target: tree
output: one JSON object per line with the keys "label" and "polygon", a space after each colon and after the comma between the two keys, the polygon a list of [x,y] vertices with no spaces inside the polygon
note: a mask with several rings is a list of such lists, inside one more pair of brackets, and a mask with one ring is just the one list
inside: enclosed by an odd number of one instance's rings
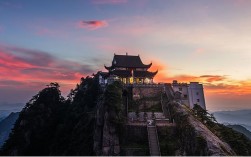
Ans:
{"label": "tree", "polygon": [[196,104],[195,103],[193,110],[194,114],[201,122],[206,123],[210,125],[213,125],[214,123],[218,123],[217,122],[214,116],[213,115],[213,114],[208,113],[208,111],[202,108],[200,105]]}
{"label": "tree", "polygon": [[61,107],[64,102],[62,98],[58,83],[52,83],[49,85],[34,96],[32,98],[26,105],[24,109],[20,113],[19,117],[15,124],[12,132],[9,138],[6,142],[2,148],[1,153],[3,155],[49,155],[50,145],[51,145],[59,119],[58,115],[60,111]]}
{"label": "tree", "polygon": [[108,112],[111,113],[117,113],[113,115],[115,116],[110,116],[110,120],[116,124],[120,125],[119,124],[124,122],[123,108],[122,95],[122,86],[119,82],[115,82],[112,84],[108,85],[104,94],[105,98],[105,104],[106,104],[108,108]]}

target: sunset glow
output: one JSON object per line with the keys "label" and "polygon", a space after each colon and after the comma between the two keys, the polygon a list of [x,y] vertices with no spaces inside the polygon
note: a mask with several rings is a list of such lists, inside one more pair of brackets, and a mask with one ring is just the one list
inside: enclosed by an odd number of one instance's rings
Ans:
{"label": "sunset glow", "polygon": [[65,96],[78,83],[81,77],[89,76],[100,70],[104,71],[104,65],[110,65],[114,54],[122,54],[139,55],[145,64],[154,63],[149,71],[158,71],[154,82],[171,82],[175,80],[182,82],[199,82],[204,84],[207,108],[212,111],[219,110],[230,110],[251,108],[251,63],[251,28],[251,0],[228,0],[192,1],[186,2],[178,0],[158,0],[154,1],[146,0],[105,0],[67,1],[61,0],[49,1],[15,0],[11,1],[1,0],[0,6],[0,102],[25,103],[48,83],[58,81]]}

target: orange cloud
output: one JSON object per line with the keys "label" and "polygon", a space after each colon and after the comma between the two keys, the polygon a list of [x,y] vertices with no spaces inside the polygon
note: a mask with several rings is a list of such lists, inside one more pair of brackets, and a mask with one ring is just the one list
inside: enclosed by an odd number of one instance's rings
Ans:
{"label": "orange cloud", "polygon": [[94,30],[99,28],[108,26],[108,24],[105,20],[101,21],[97,20],[92,20],[88,21],[82,20],[84,21],[80,21],[78,24],[79,29],[80,28],[91,29],[89,30]]}
{"label": "orange cloud", "polygon": [[227,79],[226,76],[214,75],[204,75],[200,76],[200,78],[205,79],[206,82],[211,82],[222,81]]}
{"label": "orange cloud", "polygon": [[205,88],[207,92],[212,93],[222,94],[234,96],[239,95],[246,95],[251,94],[251,80],[241,81],[232,80],[231,83],[225,82],[226,83],[214,84],[205,84]]}
{"label": "orange cloud", "polygon": [[183,83],[196,82],[200,82],[200,78],[196,76],[187,75],[185,74],[181,75],[169,76],[164,73],[160,73],[162,74],[160,76],[156,76],[156,77],[155,81],[158,82],[165,82],[170,83],[174,81],[172,80],[176,80]]}
{"label": "orange cloud", "polygon": [[[230,95],[228,96],[239,95],[250,95],[251,93],[251,80],[235,80],[228,77],[224,75],[206,75],[196,76],[184,74],[172,76],[173,75],[168,75],[165,71],[161,71],[154,77],[155,82],[165,82],[170,83],[174,80],[176,80],[181,83],[198,82],[202,83],[204,85],[205,93],[211,94]],[[154,66],[158,67],[158,64]]]}

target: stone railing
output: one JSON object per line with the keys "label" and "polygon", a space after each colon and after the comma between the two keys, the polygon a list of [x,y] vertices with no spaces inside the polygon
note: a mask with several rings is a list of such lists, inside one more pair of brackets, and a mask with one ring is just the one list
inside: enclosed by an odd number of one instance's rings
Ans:
{"label": "stone railing", "polygon": [[145,87],[150,88],[148,87],[155,88],[161,88],[165,86],[162,84],[139,84],[133,83],[135,84],[123,84],[123,86],[128,87]]}

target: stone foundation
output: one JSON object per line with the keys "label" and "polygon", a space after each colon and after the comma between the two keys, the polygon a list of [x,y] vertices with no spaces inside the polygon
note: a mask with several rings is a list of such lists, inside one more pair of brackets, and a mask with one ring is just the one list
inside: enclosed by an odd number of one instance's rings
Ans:
{"label": "stone foundation", "polygon": [[137,99],[145,97],[154,97],[158,95],[162,92],[163,88],[161,87],[153,87],[155,86],[151,87],[147,86],[146,87],[142,86],[138,87],[133,87],[132,89],[132,93],[134,98]]}

